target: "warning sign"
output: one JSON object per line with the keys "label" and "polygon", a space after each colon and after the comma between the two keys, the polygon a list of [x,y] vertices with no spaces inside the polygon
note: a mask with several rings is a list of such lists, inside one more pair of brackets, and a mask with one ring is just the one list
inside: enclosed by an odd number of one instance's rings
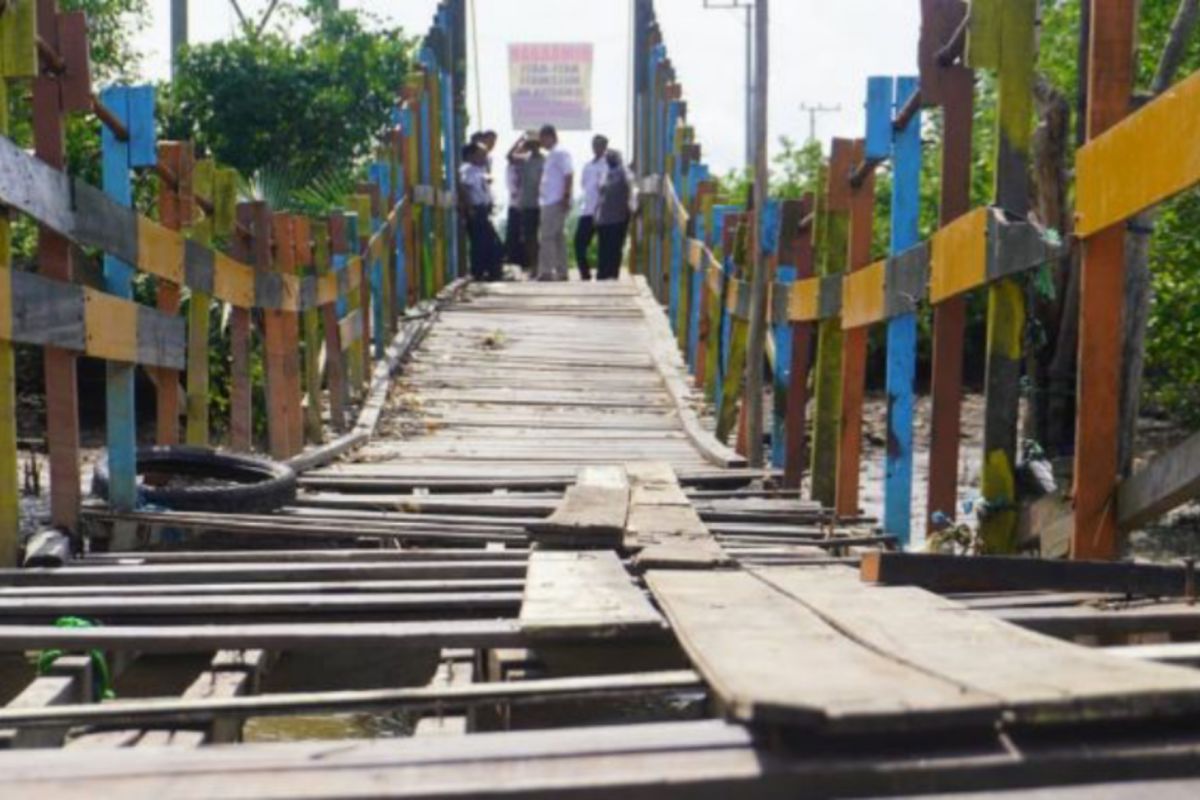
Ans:
{"label": "warning sign", "polygon": [[593,47],[591,43],[515,43],[509,45],[509,69],[513,124],[514,129],[535,129],[548,122],[563,130],[591,130],[591,86]]}

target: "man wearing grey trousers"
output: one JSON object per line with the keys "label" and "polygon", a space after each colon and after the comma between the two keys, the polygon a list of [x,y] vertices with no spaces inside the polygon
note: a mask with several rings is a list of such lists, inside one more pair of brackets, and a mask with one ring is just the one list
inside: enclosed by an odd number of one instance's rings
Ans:
{"label": "man wearing grey trousers", "polygon": [[572,191],[573,167],[569,153],[559,147],[556,129],[551,125],[545,125],[540,129],[539,140],[546,153],[539,190],[540,218],[538,268],[537,280],[542,281],[567,281],[567,248],[565,226],[571,203]]}

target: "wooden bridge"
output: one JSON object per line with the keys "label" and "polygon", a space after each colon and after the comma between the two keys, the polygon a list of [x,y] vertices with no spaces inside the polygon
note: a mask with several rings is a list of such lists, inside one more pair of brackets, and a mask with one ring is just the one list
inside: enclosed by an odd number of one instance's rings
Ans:
{"label": "wooden bridge", "polygon": [[[774,488],[714,438],[683,373],[664,315],[640,277],[613,284],[456,285],[432,316],[402,325],[395,341],[410,344],[373,438],[347,459],[304,472],[298,502],[270,516],[84,508],[91,522],[137,523],[149,542],[174,542],[145,552],[97,552],[55,567],[0,572],[0,651],[70,652],[24,680],[10,658],[10,696],[0,718],[0,780],[5,796],[352,796],[725,796],[864,796],[1073,785],[1123,781],[1120,791],[1193,791],[1200,749],[1188,722],[1200,708],[1199,651],[1191,644],[1126,645],[1196,630],[1200,615],[1188,601],[1154,602],[1195,590],[1185,568],[1036,561],[906,555],[890,550],[868,520],[840,520],[792,490]],[[234,743],[315,715],[392,720],[392,739]],[[101,662],[119,698],[97,703]],[[54,621],[81,613],[96,625],[60,628]]]}
{"label": "wooden bridge", "polygon": [[[866,138],[836,141],[818,193],[756,209],[717,201],[650,0],[635,2],[635,155],[642,198],[626,274],[617,283],[469,283],[452,180],[464,131],[465,2],[442,1],[363,184],[340,211],[315,219],[237,200],[233,174],[180,142],[156,142],[149,87],[90,88],[86,21],[46,0],[0,2],[3,92],[32,85],[33,145],[0,139],[0,638],[0,797],[250,797],[918,797],[1194,797],[1200,790],[1200,624],[1195,567],[1110,561],[1122,531],[1196,493],[1192,442],[1121,482],[1114,471],[1115,374],[1086,360],[1080,375],[1081,438],[1068,561],[1016,556],[1015,444],[1024,277],[1069,244],[1028,218],[1026,168],[1035,2],[926,0],[918,75],[870,79]],[[1147,133],[1200,108],[1198,75],[1118,122],[1130,91],[1135,3],[1092,3],[1092,141],[1079,152],[1080,226],[1088,274],[1109,268],[1127,218],[1200,180],[1194,136],[1160,143]],[[298,473],[299,493],[279,510],[172,510],[146,503],[138,477],[134,374],[138,364],[155,375],[156,442],[266,452]],[[990,307],[982,547],[996,556],[906,553],[914,531],[955,510],[964,297],[984,290]],[[52,528],[20,535],[13,344],[44,349]],[[888,448],[883,519],[864,517],[859,502],[867,334],[872,325],[887,325]],[[105,360],[108,497],[82,498],[75,361],[82,356]],[[968,209],[972,67],[997,72],[1001,99],[994,206]],[[912,519],[916,315],[933,315],[934,411],[928,508]],[[915,223],[922,106],[942,106],[946,132],[940,229],[922,243]],[[63,171],[62,116],[94,112],[103,124],[101,190]],[[1084,352],[1110,356],[1121,281],[1088,280],[1083,289]],[[873,173],[886,160],[894,171],[890,255],[871,260]],[[8,213],[38,225],[37,272],[10,268]],[[769,364],[775,386],[767,436],[759,437],[748,373]],[[130,207],[133,170],[154,169],[160,198],[149,217]],[[223,438],[210,428],[209,389],[228,366],[230,402]],[[154,307],[133,298],[133,273],[153,276]],[[210,372],[211,336],[227,335],[230,360]],[[263,363],[265,406],[256,409],[254,357]],[[209,330],[212,309],[228,310],[228,334]],[[762,330],[769,345],[760,363],[753,339]]]}

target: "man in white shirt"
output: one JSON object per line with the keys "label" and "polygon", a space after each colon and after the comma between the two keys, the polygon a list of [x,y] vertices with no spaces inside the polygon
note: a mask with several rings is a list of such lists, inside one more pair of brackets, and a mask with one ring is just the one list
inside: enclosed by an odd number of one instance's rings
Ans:
{"label": "man in white shirt", "polygon": [[604,156],[608,148],[608,139],[602,135],[596,135],[592,141],[593,159],[585,164],[581,172],[581,187],[583,194],[583,202],[575,233],[574,244],[576,261],[582,280],[587,281],[591,280],[591,270],[588,258],[588,251],[595,234],[595,216],[600,200],[600,185],[607,171]]}
{"label": "man in white shirt", "polygon": [[464,213],[469,241],[471,270],[473,278],[478,281],[489,281],[500,280],[502,273],[502,247],[490,218],[493,205],[490,183],[487,173],[487,151],[478,144],[468,144],[463,148],[459,179],[460,204]]}
{"label": "man in white shirt", "polygon": [[539,188],[540,224],[539,230],[538,281],[567,281],[567,251],[565,225],[571,202],[573,181],[573,166],[569,153],[558,147],[557,131],[553,125],[545,125],[540,129],[539,138],[542,148],[547,151]]}

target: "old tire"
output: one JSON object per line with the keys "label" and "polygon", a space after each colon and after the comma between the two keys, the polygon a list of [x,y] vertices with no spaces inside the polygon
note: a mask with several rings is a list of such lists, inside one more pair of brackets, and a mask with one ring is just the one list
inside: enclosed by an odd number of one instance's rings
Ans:
{"label": "old tire", "polygon": [[[139,500],[146,504],[174,510],[237,513],[262,513],[275,510],[293,501],[296,495],[297,481],[295,472],[287,465],[266,459],[217,451],[209,448],[186,446],[140,447],[137,452],[137,471],[139,475],[171,476],[222,481],[217,485],[157,486],[143,482],[138,485]],[[106,452],[96,463],[93,478],[92,494],[108,499],[109,476]]]}

